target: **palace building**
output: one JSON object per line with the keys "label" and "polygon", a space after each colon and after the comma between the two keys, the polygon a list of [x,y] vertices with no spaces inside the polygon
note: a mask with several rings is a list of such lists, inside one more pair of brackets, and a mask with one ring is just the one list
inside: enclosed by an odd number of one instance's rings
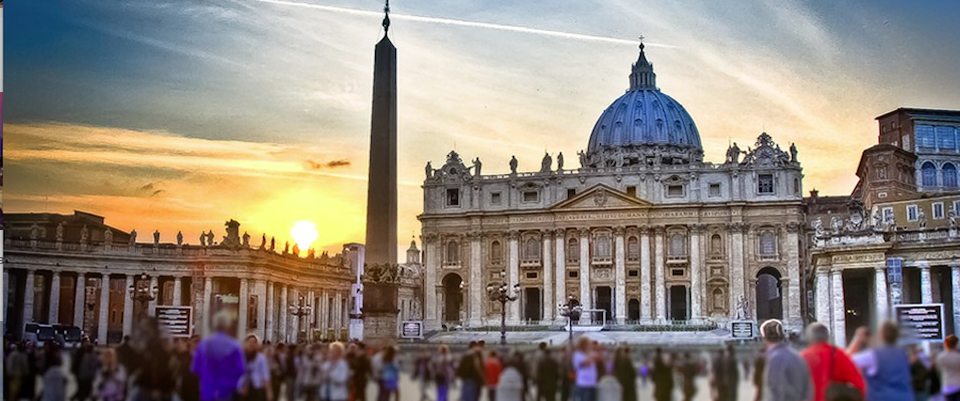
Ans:
{"label": "palace building", "polygon": [[[192,334],[206,335],[210,330],[210,316],[223,309],[234,314],[237,336],[254,333],[267,342],[290,342],[305,338],[347,339],[352,266],[341,256],[315,255],[311,249],[305,258],[285,247],[281,250],[265,235],[256,246],[245,233],[241,236],[238,222],[231,220],[226,223],[226,235],[218,240],[212,232],[204,234],[200,245],[186,244],[178,233],[177,243],[161,243],[156,231],[151,242],[137,242],[136,230],[128,232],[107,225],[103,217],[78,211],[71,215],[49,213],[9,214],[4,218],[4,290],[7,308],[5,331],[17,338],[27,323],[56,324],[79,327],[92,339],[102,344],[119,342],[123,336],[130,334],[136,320],[145,315],[154,315],[157,308],[163,306],[192,306]],[[134,292],[144,288],[154,295],[148,302],[134,297]]]}
{"label": "palace building", "polygon": [[802,171],[794,145],[783,151],[768,133],[761,133],[754,144],[743,151],[734,142],[721,163],[704,161],[699,129],[683,106],[656,86],[656,76],[641,44],[639,57],[632,67],[626,92],[601,112],[576,168],[564,167],[563,155],[544,155],[539,171],[519,172],[513,157],[508,174],[482,174],[479,158],[466,164],[456,152],[450,152],[442,166],[426,165],[423,212],[420,216],[424,244],[424,318],[427,331],[458,324],[468,328],[500,324],[500,304],[489,297],[486,288],[505,282],[518,288],[519,300],[507,304],[507,324],[554,325],[566,323],[557,306],[572,297],[586,309],[604,311],[591,314],[595,321],[606,315],[606,325],[725,324],[732,319],[782,318],[792,330],[801,328],[801,297],[803,293],[801,231],[803,222]]}

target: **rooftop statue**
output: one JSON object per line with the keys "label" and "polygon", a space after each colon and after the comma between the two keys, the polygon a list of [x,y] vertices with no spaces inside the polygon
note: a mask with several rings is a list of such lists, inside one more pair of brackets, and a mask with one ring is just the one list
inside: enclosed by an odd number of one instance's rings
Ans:
{"label": "rooftop statue", "polygon": [[541,172],[547,172],[551,171],[552,167],[552,159],[548,152],[547,154],[545,151],[545,154],[542,160],[540,173]]}
{"label": "rooftop statue", "polygon": [[509,165],[511,172],[511,174],[517,174],[518,162],[515,156],[512,156]]}
{"label": "rooftop statue", "polygon": [[480,157],[476,157],[473,162],[473,164],[474,176],[478,177],[482,175],[481,174],[482,163],[479,158]]}
{"label": "rooftop statue", "polygon": [[135,229],[133,229],[130,234],[129,244],[130,246],[134,246],[136,244],[137,232]]}
{"label": "rooftop statue", "polygon": [[564,160],[562,152],[559,152],[557,156],[557,169],[558,173],[563,171]]}
{"label": "rooftop statue", "polygon": [[180,246],[183,244],[183,236],[182,231],[178,231],[177,238],[177,245]]}

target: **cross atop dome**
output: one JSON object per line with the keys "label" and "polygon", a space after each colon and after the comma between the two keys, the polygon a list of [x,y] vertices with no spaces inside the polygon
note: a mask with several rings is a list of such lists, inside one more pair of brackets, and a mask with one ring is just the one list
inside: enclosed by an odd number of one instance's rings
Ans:
{"label": "cross atop dome", "polygon": [[384,12],[385,14],[384,18],[382,22],[382,27],[383,25],[385,35],[387,34],[389,29],[390,23],[389,15],[390,9],[389,4],[389,0],[386,0],[384,8]]}
{"label": "cross atop dome", "polygon": [[651,89],[656,90],[656,74],[654,73],[652,64],[646,59],[645,53],[644,36],[640,35],[639,37],[640,41],[639,47],[640,51],[637,61],[633,64],[630,76],[630,85],[629,90],[632,91],[643,89]]}

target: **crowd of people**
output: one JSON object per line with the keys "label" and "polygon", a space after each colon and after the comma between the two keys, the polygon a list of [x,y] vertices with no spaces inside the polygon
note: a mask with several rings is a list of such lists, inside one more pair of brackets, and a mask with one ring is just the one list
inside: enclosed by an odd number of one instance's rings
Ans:
{"label": "crowd of people", "polygon": [[[892,323],[883,323],[872,338],[865,329],[858,330],[847,350],[830,344],[829,328],[816,322],[806,328],[807,346],[799,353],[789,342],[782,323],[771,319],[759,327],[764,346],[755,353],[728,345],[707,357],[699,352],[666,352],[660,349],[639,353],[626,346],[608,347],[582,335],[573,346],[555,349],[542,344],[533,352],[505,352],[475,341],[458,357],[444,344],[404,359],[405,370],[419,387],[419,401],[482,400],[497,401],[498,387],[508,371],[518,381],[523,399],[539,401],[599,401],[601,381],[618,383],[622,400],[638,400],[639,388],[650,386],[654,401],[691,400],[701,391],[708,391],[710,400],[801,401],[867,400],[872,401],[960,401],[960,358],[956,336],[949,336],[936,359],[919,348],[898,346],[899,329]],[[4,354],[5,400],[206,401],[293,401],[400,400],[401,362],[396,347],[371,348],[360,342],[309,344],[264,344],[253,334],[239,342],[227,333],[231,323],[228,316],[214,316],[214,333],[206,338],[163,340],[155,320],[145,319],[138,323],[133,335],[115,347],[96,347],[87,341],[69,355],[69,366],[65,366],[64,352],[52,343],[38,349],[28,344],[5,343]],[[754,394],[738,394],[742,382],[751,382]],[[707,377],[709,389],[698,389],[697,378]],[[68,373],[75,385],[69,386]]]}

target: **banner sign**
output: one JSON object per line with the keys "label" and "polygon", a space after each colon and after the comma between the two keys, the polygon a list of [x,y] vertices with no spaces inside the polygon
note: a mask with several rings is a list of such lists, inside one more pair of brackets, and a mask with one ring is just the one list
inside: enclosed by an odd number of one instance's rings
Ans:
{"label": "banner sign", "polygon": [[943,341],[945,333],[944,326],[943,304],[903,304],[894,306],[894,314],[896,321],[899,325],[906,339],[916,341]]}
{"label": "banner sign", "polygon": [[423,321],[403,321],[401,327],[401,338],[408,339],[418,339],[423,338]]}
{"label": "banner sign", "polygon": [[155,309],[155,313],[160,327],[161,332],[171,337],[178,338],[187,338],[191,337],[192,317],[192,307],[188,306],[161,306],[157,305]]}

